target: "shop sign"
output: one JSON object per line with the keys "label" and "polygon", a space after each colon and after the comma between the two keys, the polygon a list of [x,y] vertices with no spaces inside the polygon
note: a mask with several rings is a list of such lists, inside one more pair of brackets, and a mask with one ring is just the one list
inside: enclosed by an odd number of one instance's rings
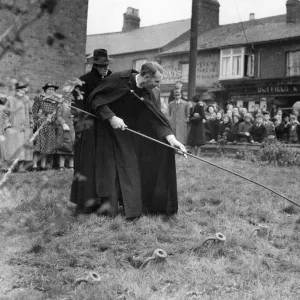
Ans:
{"label": "shop sign", "polygon": [[291,93],[295,93],[300,92],[300,88],[295,86],[283,85],[272,85],[268,86],[261,86],[257,88],[257,92],[260,94],[278,94],[283,93],[281,94]]}

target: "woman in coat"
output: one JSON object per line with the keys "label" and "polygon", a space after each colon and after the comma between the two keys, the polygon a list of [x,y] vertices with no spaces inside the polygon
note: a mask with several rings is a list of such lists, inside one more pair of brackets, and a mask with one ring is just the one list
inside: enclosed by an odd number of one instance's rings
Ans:
{"label": "woman in coat", "polygon": [[43,88],[45,93],[38,96],[34,99],[34,103],[32,109],[34,115],[35,125],[35,129],[38,129],[42,124],[46,123],[42,128],[38,135],[36,139],[36,153],[34,157],[33,170],[37,170],[37,164],[39,159],[41,160],[40,165],[41,169],[44,170],[46,169],[46,165],[47,157],[50,157],[49,161],[52,166],[53,154],[57,153],[56,152],[56,122],[55,113],[52,118],[51,116],[57,109],[59,102],[54,92],[59,88],[55,84],[47,83]]}
{"label": "woman in coat", "polygon": [[63,102],[58,106],[56,119],[57,121],[57,153],[59,156],[59,166],[60,170],[63,170],[65,166],[65,158],[68,157],[69,164],[69,168],[72,169],[74,168],[73,152],[73,148],[75,139],[75,132],[73,124],[73,118],[71,112],[71,107],[67,103]]}
{"label": "woman in coat", "polygon": [[200,148],[200,146],[205,145],[206,142],[204,125],[203,120],[207,120],[205,118],[204,103],[200,102],[200,98],[197,96],[192,97],[192,101],[196,103],[190,110],[190,112],[189,121],[191,125],[188,137],[188,141],[187,144],[192,147],[192,152],[194,155],[198,155],[198,152]]}
{"label": "woman in coat", "polygon": [[17,82],[15,86],[15,92],[13,96],[9,96],[5,105],[4,112],[4,120],[3,124],[5,141],[4,140],[3,155],[4,161],[10,164],[18,157],[19,159],[19,171],[25,171],[26,163],[32,162],[33,156],[33,150],[29,147],[24,147],[24,145],[31,137],[33,132],[32,127],[33,128],[31,107],[29,98],[26,95],[28,83]]}

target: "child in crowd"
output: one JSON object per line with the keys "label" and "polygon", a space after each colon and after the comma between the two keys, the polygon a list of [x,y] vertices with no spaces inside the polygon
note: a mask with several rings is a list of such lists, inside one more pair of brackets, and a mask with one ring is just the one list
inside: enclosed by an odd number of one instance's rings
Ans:
{"label": "child in crowd", "polygon": [[219,120],[217,120],[217,115],[216,113],[212,113],[209,118],[205,124],[206,138],[206,140],[212,143],[216,143],[217,142],[219,127]]}
{"label": "child in crowd", "polygon": [[296,115],[291,114],[290,117],[290,123],[288,127],[288,143],[295,144],[299,143],[300,141],[300,126]]}
{"label": "child in crowd", "polygon": [[267,132],[266,136],[270,138],[275,138],[275,126],[273,122],[271,121],[270,120],[270,113],[268,111],[264,111],[263,114],[264,125],[266,128]]}
{"label": "child in crowd", "polygon": [[223,118],[219,125],[219,136],[218,138],[222,139],[227,140],[228,134],[230,131],[232,124],[230,119],[228,115],[226,113],[223,117]]}
{"label": "child in crowd", "polygon": [[233,122],[227,138],[228,142],[233,143],[237,143],[239,140],[238,132],[240,117],[237,113],[236,115],[233,115]]}
{"label": "child in crowd", "polygon": [[251,142],[252,143],[262,143],[267,134],[267,132],[266,128],[263,124],[264,120],[263,121],[263,117],[261,114],[257,114],[255,124],[254,123],[250,129],[250,136],[252,137]]}
{"label": "child in crowd", "polygon": [[244,122],[243,122],[239,124],[238,133],[237,133],[239,137],[241,143],[242,142],[246,142],[250,143],[252,138],[251,138],[250,134],[250,130],[252,125],[252,115],[250,114],[246,114],[244,117]]}
{"label": "child in crowd", "polygon": [[282,142],[286,142],[286,138],[287,132],[284,122],[283,123],[281,115],[276,115],[274,118],[275,133],[277,140]]}

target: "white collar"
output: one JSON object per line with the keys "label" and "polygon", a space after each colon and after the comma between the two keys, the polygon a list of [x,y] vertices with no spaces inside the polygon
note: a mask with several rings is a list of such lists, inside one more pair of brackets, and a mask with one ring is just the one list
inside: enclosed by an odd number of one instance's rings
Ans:
{"label": "white collar", "polygon": [[139,74],[136,74],[135,78],[136,82],[136,86],[141,89],[142,88],[139,84],[137,78]]}

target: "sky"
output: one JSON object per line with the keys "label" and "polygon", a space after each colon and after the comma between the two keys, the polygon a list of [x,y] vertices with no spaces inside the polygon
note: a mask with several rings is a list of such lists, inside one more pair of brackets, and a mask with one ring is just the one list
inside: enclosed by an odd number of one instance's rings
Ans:
{"label": "sky", "polygon": [[[87,30],[87,34],[92,34],[112,32],[116,32],[121,31],[123,23],[123,14],[129,6],[134,8],[139,9],[141,22],[139,26],[146,26],[174,21],[177,20],[187,19],[191,17],[191,10],[192,0],[89,0],[89,4]],[[219,0],[220,5],[220,24],[226,24],[249,20],[249,13],[255,13],[255,18],[259,18],[277,15],[286,13],[286,0]]]}

